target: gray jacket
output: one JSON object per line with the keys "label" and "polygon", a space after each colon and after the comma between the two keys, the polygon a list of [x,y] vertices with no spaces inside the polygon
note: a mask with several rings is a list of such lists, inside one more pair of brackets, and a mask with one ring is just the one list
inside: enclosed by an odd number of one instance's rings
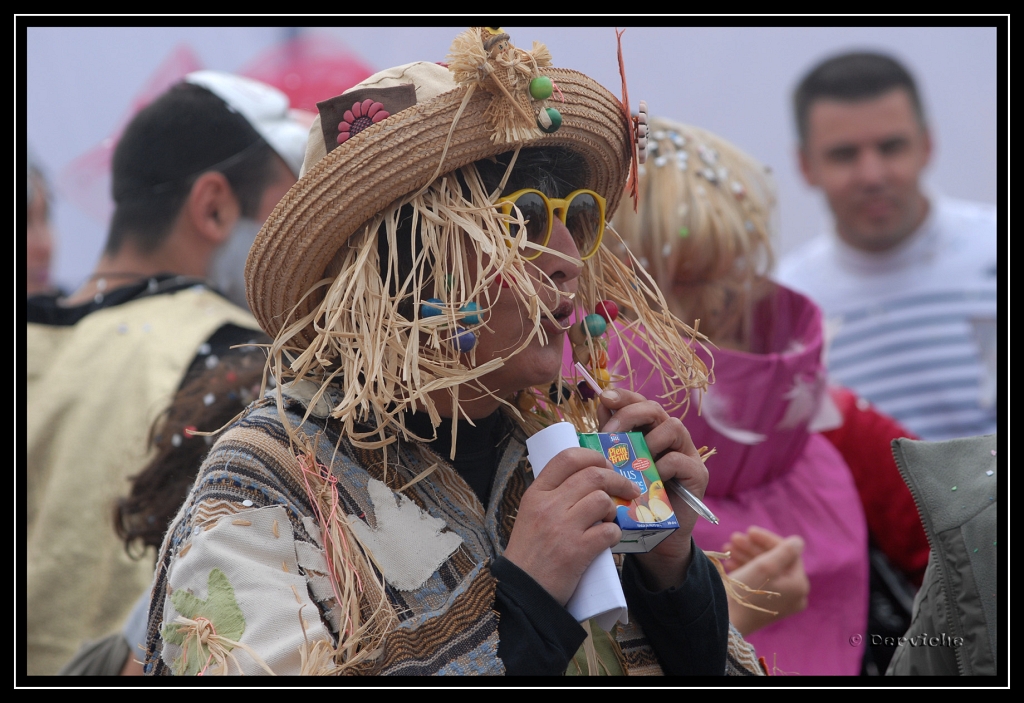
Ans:
{"label": "gray jacket", "polygon": [[887,675],[996,675],[997,639],[997,489],[996,434],[937,442],[896,439],[892,443],[896,463],[916,502],[932,550],[923,583],[915,599],[912,622],[904,638],[898,642]]}

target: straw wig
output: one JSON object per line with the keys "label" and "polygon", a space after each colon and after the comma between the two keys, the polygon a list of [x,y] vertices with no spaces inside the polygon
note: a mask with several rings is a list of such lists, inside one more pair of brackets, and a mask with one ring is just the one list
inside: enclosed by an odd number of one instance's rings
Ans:
{"label": "straw wig", "polygon": [[[305,379],[316,385],[310,406],[328,401],[348,438],[364,447],[391,443],[407,409],[427,412],[435,428],[441,421],[433,399],[446,390],[457,419],[461,398],[496,395],[479,380],[536,340],[549,343],[541,320],[555,318],[547,306],[557,286],[520,255],[540,246],[527,241],[525,225],[512,240],[508,224],[525,221],[518,209],[507,214],[495,205],[501,191],[517,178],[516,160],[551,155],[573,189],[586,188],[605,197],[609,217],[623,195],[632,156],[634,128],[620,100],[580,72],[551,67],[547,48],[535,42],[530,52],[513,47],[506,34],[473,27],[455,39],[446,65],[412,63],[378,73],[344,94],[318,104],[320,114],[311,131],[301,177],[266,222],[250,252],[246,270],[248,301],[255,317],[275,340],[270,357],[278,380]],[[583,265],[574,305],[580,320],[606,299],[616,303],[643,332],[661,368],[673,369],[672,386],[693,387],[706,382],[706,370],[683,340],[693,331],[667,314],[659,292],[640,267],[625,264],[603,246]],[[475,339],[507,323],[491,314],[500,296],[512,295],[528,324],[519,342],[496,358],[476,360]],[[586,344],[596,357],[597,339],[588,337]],[[498,398],[520,418],[509,398]]]}

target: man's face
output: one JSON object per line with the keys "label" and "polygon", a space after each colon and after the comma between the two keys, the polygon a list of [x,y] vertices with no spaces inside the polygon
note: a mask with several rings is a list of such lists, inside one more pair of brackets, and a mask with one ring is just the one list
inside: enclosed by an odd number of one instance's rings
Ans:
{"label": "man's face", "polygon": [[49,273],[53,248],[53,238],[50,225],[47,199],[41,183],[36,183],[33,201],[28,205],[27,222],[27,294],[32,295],[45,292],[50,289]]}
{"label": "man's face", "polygon": [[238,217],[234,222],[229,237],[214,253],[210,261],[207,272],[207,278],[218,290],[241,307],[248,307],[244,271],[249,251],[261,227],[281,199],[297,180],[282,159],[275,157],[274,175],[264,190],[258,206],[255,220],[247,217]]}
{"label": "man's face", "polygon": [[919,176],[931,157],[931,143],[929,134],[920,123],[908,94],[903,88],[897,88],[878,97],[857,101],[819,100],[811,104],[808,115],[808,132],[800,153],[801,169],[808,184],[823,190],[834,215],[839,236],[851,246],[868,251],[883,251],[898,245],[920,225],[927,213],[928,204],[920,190]]}

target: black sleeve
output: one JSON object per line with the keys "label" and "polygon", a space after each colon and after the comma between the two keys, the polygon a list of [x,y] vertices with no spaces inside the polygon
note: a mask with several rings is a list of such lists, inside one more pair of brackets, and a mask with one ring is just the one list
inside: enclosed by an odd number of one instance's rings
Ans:
{"label": "black sleeve", "polygon": [[623,570],[623,586],[631,617],[635,617],[653,648],[666,675],[725,675],[728,640],[728,607],[726,593],[719,574],[704,553],[698,549],[691,538],[692,559],[682,586],[659,592],[648,591],[635,559],[627,556]]}
{"label": "black sleeve", "polygon": [[503,660],[507,675],[561,676],[585,639],[586,632],[562,606],[528,574],[502,556],[491,564],[491,572],[498,581],[495,599],[495,608],[499,615],[499,635],[498,656]]}

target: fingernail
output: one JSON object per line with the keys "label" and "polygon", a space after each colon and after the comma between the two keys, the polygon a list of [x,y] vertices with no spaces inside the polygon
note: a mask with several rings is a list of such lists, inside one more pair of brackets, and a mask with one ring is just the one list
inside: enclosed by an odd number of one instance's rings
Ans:
{"label": "fingernail", "polygon": [[617,391],[613,390],[605,390],[601,395],[605,398],[612,402],[617,402],[619,399],[619,395]]}

